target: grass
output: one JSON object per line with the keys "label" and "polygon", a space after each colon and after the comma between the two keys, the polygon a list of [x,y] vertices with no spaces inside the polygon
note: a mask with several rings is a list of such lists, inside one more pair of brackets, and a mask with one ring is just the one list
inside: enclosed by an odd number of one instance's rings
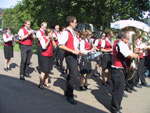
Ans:
{"label": "grass", "polygon": [[[15,43],[14,47],[14,51],[20,52],[19,44],[17,43]],[[36,54],[37,53],[36,42],[34,42],[33,45],[33,51],[32,49],[33,54]],[[3,47],[3,43],[0,43],[0,49],[3,49],[4,45]]]}

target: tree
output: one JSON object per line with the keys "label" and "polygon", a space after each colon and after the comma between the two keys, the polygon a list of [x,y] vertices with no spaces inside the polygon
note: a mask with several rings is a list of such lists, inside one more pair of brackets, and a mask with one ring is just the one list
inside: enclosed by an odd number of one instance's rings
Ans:
{"label": "tree", "polygon": [[[21,27],[25,20],[31,20],[33,30],[34,29],[38,29],[40,25],[43,21],[47,22],[49,27],[53,27],[54,25],[59,24],[62,26],[65,26],[65,22],[66,16],[71,15],[73,15],[77,17],[79,23],[90,23],[96,25],[97,27],[102,26],[104,31],[106,29],[104,28],[109,28],[111,22],[114,21],[121,19],[127,19],[132,18],[137,20],[141,20],[143,15],[143,11],[148,11],[150,8],[150,1],[148,0],[21,0],[23,1],[18,4],[14,7],[15,8],[5,10],[4,13],[4,18],[3,18],[5,22],[4,25],[9,25],[13,26],[15,32]],[[11,17],[9,18],[5,18],[9,16]],[[17,25],[12,25],[13,23]]]}

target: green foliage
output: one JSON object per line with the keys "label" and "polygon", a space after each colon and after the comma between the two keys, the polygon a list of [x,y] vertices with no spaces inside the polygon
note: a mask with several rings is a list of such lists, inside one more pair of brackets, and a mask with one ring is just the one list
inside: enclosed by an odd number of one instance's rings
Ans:
{"label": "green foliage", "polygon": [[31,20],[31,26],[34,30],[38,29],[40,25],[43,21],[47,22],[49,27],[53,27],[54,25],[59,24],[64,27],[65,20],[67,15],[73,15],[77,17],[79,23],[91,23],[97,26],[97,27],[102,26],[104,30],[110,27],[110,22],[115,21],[121,19],[128,19],[132,17],[133,19],[140,20],[143,15],[142,16],[143,11],[148,11],[150,8],[150,4],[149,0],[23,0],[13,8],[9,9],[5,9],[3,18],[4,22],[4,27],[11,26],[13,29],[13,33],[17,33],[19,29],[23,24],[25,20]]}

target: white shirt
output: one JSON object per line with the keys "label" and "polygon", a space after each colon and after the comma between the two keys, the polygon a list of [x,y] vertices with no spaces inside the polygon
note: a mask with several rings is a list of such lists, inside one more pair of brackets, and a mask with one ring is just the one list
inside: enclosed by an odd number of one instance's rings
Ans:
{"label": "white shirt", "polygon": [[[24,32],[22,28],[21,28],[18,33],[19,37],[20,37],[24,36]],[[29,32],[31,30],[28,30],[25,26],[25,29]]]}
{"label": "white shirt", "polygon": [[106,37],[106,39],[104,40],[102,40],[102,44],[101,47],[104,48],[105,48],[106,44],[106,40],[107,41],[113,46],[113,42]]}
{"label": "white shirt", "polygon": [[53,34],[53,38],[54,37],[60,38],[61,34],[60,32],[54,32]]}
{"label": "white shirt", "polygon": [[[100,40],[103,41],[102,39],[96,39],[96,40],[94,44],[95,47],[97,47],[99,43]],[[102,44],[101,45],[102,47]]]}
{"label": "white shirt", "polygon": [[141,49],[144,49],[146,46],[147,45],[140,40],[138,40],[136,46],[136,48],[139,48],[141,53],[142,52],[143,52],[143,56],[146,56],[146,52],[143,50]]}
{"label": "white shirt", "polygon": [[[47,49],[45,40],[43,39],[45,38],[41,38],[40,42],[42,49]],[[46,37],[47,39],[49,38],[47,37]],[[50,42],[49,41],[49,43],[50,43]]]}
{"label": "white shirt", "polygon": [[[36,33],[36,38],[38,38],[42,37],[42,33],[38,30]],[[44,30],[40,28],[40,30],[44,32],[45,34],[45,31]]]}
{"label": "white shirt", "polygon": [[[127,44],[122,41],[121,40],[118,44],[120,51],[120,52],[126,59],[131,53],[132,55],[132,51],[129,49],[128,44]],[[116,49],[117,51],[117,48]]]}
{"label": "white shirt", "polygon": [[[63,31],[60,37],[61,38],[58,38],[59,45],[65,45],[67,43],[68,39],[68,31]],[[69,28],[66,29],[69,30],[73,36],[74,40],[74,46],[75,50],[78,50],[79,42],[79,41],[76,36],[76,33],[74,32],[75,31]]]}
{"label": "white shirt", "polygon": [[85,54],[89,53],[87,52],[89,51],[85,49],[85,40],[81,40],[80,43],[80,51]]}
{"label": "white shirt", "polygon": [[[13,35],[11,34],[6,33],[5,35],[4,33],[3,36],[3,41],[6,42],[12,41],[13,39],[12,40]],[[8,36],[9,38],[6,37],[6,34],[9,35]]]}

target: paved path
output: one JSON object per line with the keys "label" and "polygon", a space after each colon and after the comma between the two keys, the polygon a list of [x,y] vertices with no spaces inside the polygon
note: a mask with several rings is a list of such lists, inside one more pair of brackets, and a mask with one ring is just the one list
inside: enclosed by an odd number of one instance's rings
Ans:
{"label": "paved path", "polygon": [[[3,61],[4,59],[3,50],[0,50],[0,105],[0,113],[109,113],[111,97],[110,95],[112,88],[113,87],[105,87],[101,85],[101,80],[97,77],[93,77],[93,75],[89,81],[91,90],[86,91],[82,92],[77,89],[78,90],[75,90],[76,99],[79,103],[76,105],[72,105],[67,102],[65,97],[63,96],[65,87],[65,81],[66,75],[61,75],[59,71],[58,72],[56,68],[55,67],[53,71],[55,75],[51,75],[50,83],[50,87],[51,88],[42,90],[37,87],[37,85],[39,82],[39,74],[36,68],[37,64],[37,56],[35,55],[32,56],[30,72],[31,72],[32,78],[26,78],[26,81],[23,81],[19,80],[20,53],[15,51],[14,56],[15,56],[12,60],[12,65],[11,63],[12,70],[7,72],[6,73],[3,69]],[[125,113],[150,113],[150,88],[143,87],[142,89],[137,88],[137,92],[135,94],[135,92],[131,94],[127,93],[128,94],[128,98],[123,98],[122,105],[123,109],[122,112]],[[148,83],[150,83],[150,79],[146,79]],[[94,66],[94,62],[93,65],[91,66]]]}

